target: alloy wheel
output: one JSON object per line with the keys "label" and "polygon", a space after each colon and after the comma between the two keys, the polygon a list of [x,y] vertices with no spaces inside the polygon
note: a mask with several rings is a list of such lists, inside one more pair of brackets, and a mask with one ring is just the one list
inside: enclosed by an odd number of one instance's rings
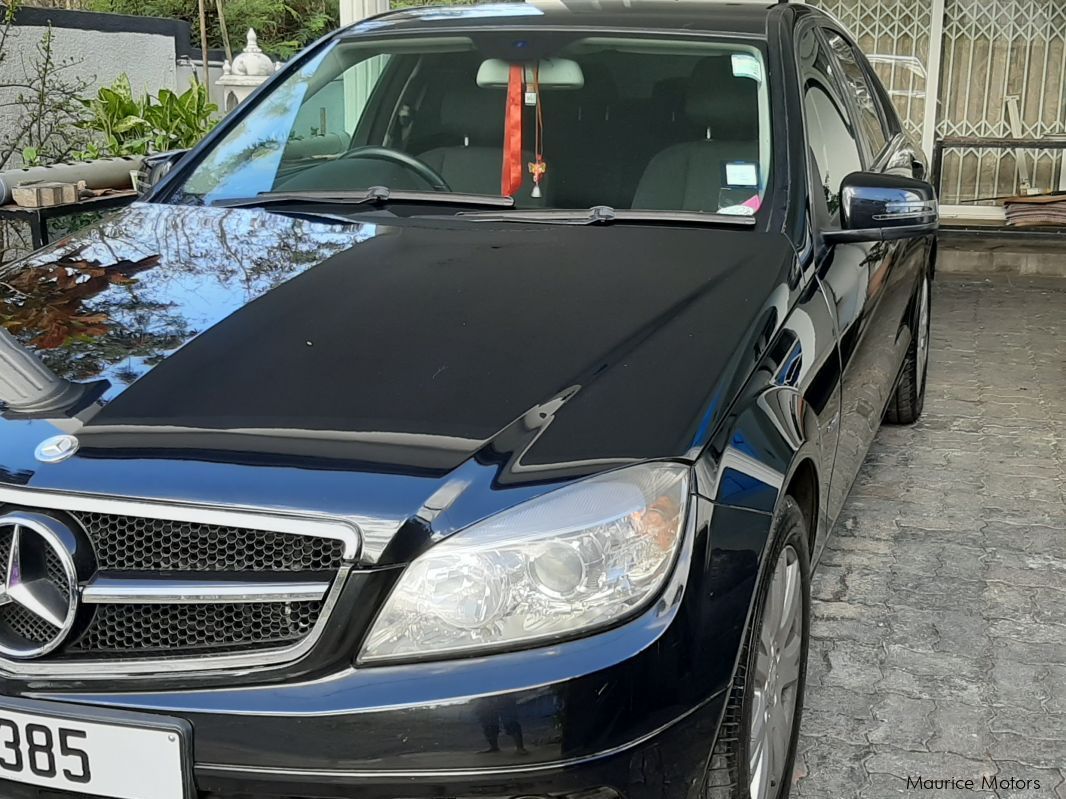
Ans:
{"label": "alloy wheel", "polygon": [[791,745],[803,651],[803,590],[799,554],[793,546],[787,545],[781,552],[776,562],[770,583],[758,638],[749,731],[750,738],[749,789],[751,799],[771,799],[777,795],[781,781],[788,778],[783,773]]}

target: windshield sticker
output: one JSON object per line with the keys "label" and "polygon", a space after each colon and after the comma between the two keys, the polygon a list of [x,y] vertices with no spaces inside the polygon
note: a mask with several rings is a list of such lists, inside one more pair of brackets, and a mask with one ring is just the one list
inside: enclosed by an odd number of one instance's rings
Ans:
{"label": "windshield sticker", "polygon": [[761,66],[758,59],[752,55],[744,53],[734,53],[731,57],[733,75],[736,77],[748,78],[761,83],[762,79]]}
{"label": "windshield sticker", "polygon": [[758,165],[753,162],[727,162],[725,165],[725,184],[730,187],[758,187]]}

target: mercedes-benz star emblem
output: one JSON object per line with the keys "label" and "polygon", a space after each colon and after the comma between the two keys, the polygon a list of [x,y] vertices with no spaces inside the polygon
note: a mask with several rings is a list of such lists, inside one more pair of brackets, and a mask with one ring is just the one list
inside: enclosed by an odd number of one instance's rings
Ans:
{"label": "mercedes-benz star emblem", "polygon": [[79,440],[73,435],[57,435],[40,442],[35,451],[35,457],[40,461],[46,463],[58,463],[67,459],[75,454],[79,446]]}
{"label": "mercedes-benz star emblem", "polygon": [[56,519],[38,514],[15,512],[0,517],[0,569],[3,579],[0,589],[0,654],[17,659],[35,658],[54,650],[66,639],[74,624],[78,608],[78,579],[75,558],[77,540],[71,530]]}

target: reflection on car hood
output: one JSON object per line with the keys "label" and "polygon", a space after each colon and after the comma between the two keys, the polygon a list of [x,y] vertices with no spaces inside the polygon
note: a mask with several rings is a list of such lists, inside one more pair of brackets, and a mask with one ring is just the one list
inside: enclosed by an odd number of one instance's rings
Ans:
{"label": "reflection on car hood", "polygon": [[[344,224],[245,209],[137,204],[7,270],[0,290],[0,394],[0,482],[86,491],[324,509],[383,503],[398,517],[417,509],[446,479],[473,464],[490,467],[492,485],[526,486],[524,491],[637,459],[684,456],[700,446],[722,408],[719,398],[744,367],[738,355],[766,324],[767,301],[792,256],[784,237],[757,232],[616,225],[608,228],[539,227],[425,218]],[[35,444],[58,431],[75,432],[82,445],[67,463],[44,465],[32,458]],[[374,497],[367,496],[368,474],[375,476]]]}

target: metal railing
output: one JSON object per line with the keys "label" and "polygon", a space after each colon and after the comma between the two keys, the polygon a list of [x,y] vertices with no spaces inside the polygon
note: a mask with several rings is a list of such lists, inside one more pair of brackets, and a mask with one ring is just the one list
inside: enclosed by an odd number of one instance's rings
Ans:
{"label": "metal railing", "polygon": [[[1066,139],[1030,138],[993,138],[956,136],[939,138],[935,141],[932,154],[931,173],[931,181],[938,195],[941,196],[944,155],[946,149],[972,149],[1015,150],[1030,149],[1053,150],[1066,150]],[[997,225],[984,224],[980,225],[943,225],[953,230],[980,231],[1039,237],[1066,238],[1066,229],[1049,226],[1035,229]],[[1062,197],[1066,201],[1066,193]]]}

